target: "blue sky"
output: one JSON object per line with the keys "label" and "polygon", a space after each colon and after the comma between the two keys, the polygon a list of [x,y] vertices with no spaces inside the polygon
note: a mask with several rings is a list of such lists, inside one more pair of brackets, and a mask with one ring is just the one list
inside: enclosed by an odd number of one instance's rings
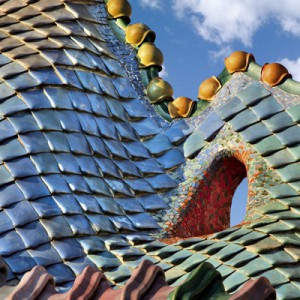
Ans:
{"label": "blue sky", "polygon": [[[261,65],[267,62],[281,62],[287,67],[295,80],[300,81],[300,0],[262,0],[258,1],[246,0],[130,0],[133,11],[131,22],[136,23],[141,22],[147,24],[157,35],[156,44],[162,51],[164,55],[164,70],[161,76],[171,83],[175,92],[175,97],[182,96],[187,96],[193,99],[197,97],[199,84],[205,79],[213,75],[218,76],[224,66],[224,58],[236,50],[243,50],[254,54],[257,63]],[[233,202],[235,214],[232,218],[233,225],[239,223],[245,207],[244,199],[247,192],[245,182],[237,192]]]}

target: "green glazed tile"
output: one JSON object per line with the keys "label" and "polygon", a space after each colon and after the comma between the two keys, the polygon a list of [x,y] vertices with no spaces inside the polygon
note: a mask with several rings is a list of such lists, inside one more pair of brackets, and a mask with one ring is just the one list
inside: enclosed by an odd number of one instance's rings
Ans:
{"label": "green glazed tile", "polygon": [[297,163],[291,164],[287,166],[280,168],[276,169],[276,170],[284,181],[286,182],[290,182],[298,180],[300,180],[300,164],[299,162]]}
{"label": "green glazed tile", "polygon": [[176,246],[168,245],[170,246],[167,246],[158,250],[146,253],[149,255],[155,256],[159,256],[161,258],[169,257],[170,256],[174,253],[180,251],[178,250],[182,250],[178,247],[174,247]]}
{"label": "green glazed tile", "polygon": [[127,279],[131,276],[132,271],[127,267],[125,265],[121,265],[115,269],[111,271],[107,271],[105,272],[105,276],[110,280],[114,282],[120,282]]}
{"label": "green glazed tile", "polygon": [[285,245],[289,245],[300,246],[300,238],[294,233],[289,233],[285,232],[287,233],[280,233],[272,234],[272,236],[278,240],[281,244]]}
{"label": "green glazed tile", "polygon": [[298,105],[291,107],[288,109],[287,110],[288,113],[292,118],[294,122],[299,122],[300,120],[300,104],[299,103]]}
{"label": "green glazed tile", "polygon": [[260,254],[261,253],[274,249],[276,249],[282,246],[283,245],[276,240],[268,237],[256,243],[246,247],[249,251]]}
{"label": "green glazed tile", "polygon": [[299,145],[291,146],[287,148],[288,150],[292,155],[295,159],[297,161],[299,161],[300,159],[300,143]]}
{"label": "green glazed tile", "polygon": [[173,265],[166,263],[162,261],[157,264],[156,265],[162,268],[163,271],[165,272],[170,269],[174,267]]}
{"label": "green glazed tile", "polygon": [[300,261],[300,247],[287,245],[287,247],[286,245],[284,249],[286,250],[285,251],[289,254],[298,262]]}
{"label": "green glazed tile", "polygon": [[274,186],[270,188],[267,189],[271,194],[274,198],[279,198],[277,199],[290,197],[294,196],[298,196],[298,194],[290,185],[286,184],[282,184],[280,185]]}
{"label": "green glazed tile", "polygon": [[222,240],[229,241],[234,241],[239,238],[251,232],[251,230],[246,228],[239,228],[238,230],[233,232],[226,236],[227,237],[222,238]]}
{"label": "green glazed tile", "polygon": [[295,181],[297,182],[290,182],[290,184],[296,191],[300,192],[300,181]]}
{"label": "green glazed tile", "polygon": [[276,249],[276,250],[271,251],[260,255],[263,259],[269,263],[274,266],[281,264],[294,263],[296,262],[296,260],[286,252],[284,250],[280,249]]}
{"label": "green glazed tile", "polygon": [[263,87],[260,82],[254,82],[252,85],[241,91],[236,95],[242,100],[242,101],[245,105],[250,106],[248,105],[253,105],[259,101],[261,99],[268,97],[270,94],[270,92]]}
{"label": "green glazed tile", "polygon": [[192,253],[186,250],[181,250],[176,253],[165,259],[163,260],[168,263],[177,265],[192,255]]}
{"label": "green glazed tile", "polygon": [[277,168],[284,165],[290,164],[295,162],[295,160],[294,158],[287,149],[283,149],[281,150],[276,152],[270,155],[265,157],[266,160],[271,167],[276,168]]}
{"label": "green glazed tile", "polygon": [[230,275],[223,281],[226,291],[231,292],[238,288],[240,286],[244,283],[249,280],[249,277],[248,277],[242,273],[236,271]]}
{"label": "green glazed tile", "polygon": [[216,260],[212,258],[208,258],[205,262],[207,262],[213,265],[215,269],[216,268],[219,267],[222,263],[221,262]]}
{"label": "green glazed tile", "polygon": [[283,198],[279,200],[279,201],[285,205],[289,206],[290,207],[300,207],[300,196],[296,196],[294,197]]}
{"label": "green glazed tile", "polygon": [[233,267],[237,268],[242,265],[249,261],[250,261],[257,257],[258,255],[254,253],[250,252],[246,250],[244,251],[243,251],[234,256],[229,260],[225,262],[225,264]]}
{"label": "green glazed tile", "polygon": [[289,279],[291,280],[300,279],[300,268],[295,267],[294,265],[292,265],[288,266],[276,267],[278,268],[276,269]]}
{"label": "green glazed tile", "polygon": [[268,234],[272,233],[281,232],[287,232],[291,230],[291,228],[287,225],[279,221],[268,225],[257,228],[256,228],[257,230]]}
{"label": "green glazed tile", "polygon": [[254,144],[254,146],[258,152],[262,155],[268,155],[272,153],[280,150],[284,148],[284,147],[280,141],[275,135],[271,135],[271,136],[265,138],[258,142],[259,143]]}
{"label": "green glazed tile", "polygon": [[218,267],[217,270],[219,272],[220,272],[223,279],[227,277],[234,272],[236,271],[232,268],[225,265],[222,265]]}
{"label": "green glazed tile", "polygon": [[268,213],[284,211],[289,210],[289,207],[283,204],[278,201],[273,201],[269,203],[269,204],[255,208],[255,211],[257,211],[263,214],[267,214]]}
{"label": "green glazed tile", "polygon": [[300,291],[296,286],[291,283],[286,283],[276,288],[277,299],[281,300],[294,299],[300,299]]}
{"label": "green glazed tile", "polygon": [[255,278],[260,278],[258,277],[263,276],[267,278],[268,278],[272,286],[275,287],[282,284],[289,282],[289,279],[281,273],[276,269],[271,269],[273,270],[268,270],[264,272],[262,273],[264,274],[260,274]]}
{"label": "green glazed tile", "polygon": [[222,249],[226,246],[227,246],[227,243],[222,241],[218,241],[220,242],[215,242],[215,243],[211,245],[206,248],[201,250],[202,253],[206,254],[211,255],[217,252]]}
{"label": "green glazed tile", "polygon": [[244,250],[244,247],[234,244],[229,244],[220,251],[214,255],[212,255],[213,257],[223,261],[226,260],[231,257]]}
{"label": "green glazed tile", "polygon": [[167,282],[169,283],[167,284],[171,284],[176,280],[182,276],[186,274],[186,272],[178,267],[175,267],[171,268],[165,272]]}
{"label": "green glazed tile", "polygon": [[177,266],[185,271],[189,272],[201,263],[207,260],[208,258],[208,256],[205,256],[199,253],[196,253],[194,254],[188,258],[183,262]]}
{"label": "green glazed tile", "polygon": [[248,234],[236,240],[234,240],[234,244],[235,243],[242,245],[249,245],[254,243],[266,237],[267,235],[263,233],[255,231],[253,231]]}
{"label": "green glazed tile", "polygon": [[272,268],[272,265],[265,261],[260,257],[257,257],[244,265],[240,267],[239,266],[239,271],[244,273],[246,276],[251,277],[252,277],[263,271],[265,271]]}
{"label": "green glazed tile", "polygon": [[300,228],[299,215],[297,219],[288,220],[290,219],[285,220],[281,221],[291,227],[292,230],[300,230]]}

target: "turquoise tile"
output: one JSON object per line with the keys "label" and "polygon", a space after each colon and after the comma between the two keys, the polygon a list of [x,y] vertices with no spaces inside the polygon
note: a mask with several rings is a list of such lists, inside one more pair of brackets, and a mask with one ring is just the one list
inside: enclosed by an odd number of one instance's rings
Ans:
{"label": "turquoise tile", "polygon": [[230,244],[228,245],[215,254],[212,255],[213,258],[216,258],[222,261],[226,261],[227,260],[231,257],[244,250],[245,248],[241,246],[234,244]]}
{"label": "turquoise tile", "polygon": [[284,147],[278,138],[274,135],[271,135],[259,141],[258,143],[254,144],[255,149],[262,155],[265,156],[280,150],[284,148]]}
{"label": "turquoise tile", "polygon": [[260,254],[261,257],[270,264],[274,266],[277,266],[283,264],[295,263],[296,261],[295,259],[282,249],[277,249],[279,250],[274,250],[267,253]]}
{"label": "turquoise tile", "polygon": [[288,150],[284,149],[283,150],[277,151],[277,152],[265,157],[265,158],[271,167],[276,168],[289,164],[294,163],[295,161],[294,157],[292,156]]}
{"label": "turquoise tile", "polygon": [[225,289],[227,292],[231,292],[235,290],[247,281],[249,280],[249,277],[237,271],[227,277],[223,282]]}
{"label": "turquoise tile", "polygon": [[234,97],[222,105],[215,109],[217,113],[220,117],[221,119],[226,121],[228,120],[240,112],[246,109],[246,106],[242,103],[238,97]]}
{"label": "turquoise tile", "polygon": [[300,162],[292,164],[283,167],[281,168],[277,168],[276,170],[279,174],[282,179],[286,182],[290,182],[298,180],[300,180]]}
{"label": "turquoise tile", "polygon": [[235,131],[239,132],[244,129],[248,127],[253,124],[257,123],[259,120],[255,114],[249,109],[246,109],[238,114],[229,121],[229,122]]}
{"label": "turquoise tile", "polygon": [[194,253],[194,254],[178,265],[177,267],[181,268],[183,270],[188,272],[192,270],[196,267],[201,263],[207,260],[208,258],[208,256],[205,256],[200,253]]}
{"label": "turquoise tile", "polygon": [[296,124],[295,123],[289,115],[285,112],[281,112],[263,121],[266,125],[272,132],[276,132],[292,126]]}
{"label": "turquoise tile", "polygon": [[288,150],[292,155],[295,159],[295,160],[299,161],[300,159],[300,144],[293,146],[291,146],[287,148]]}
{"label": "turquoise tile", "polygon": [[225,264],[232,267],[237,268],[246,263],[250,261],[251,261],[257,257],[258,257],[258,255],[254,253],[250,252],[246,250],[243,251],[235,255],[229,260],[225,262]]}
{"label": "turquoise tile", "polygon": [[283,106],[280,105],[276,99],[272,96],[271,96],[262,100],[257,104],[251,107],[251,108],[259,119],[263,120],[284,110]]}
{"label": "turquoise tile", "polygon": [[293,106],[288,109],[287,110],[288,114],[292,117],[293,121],[298,123],[300,120],[300,104]]}
{"label": "turquoise tile", "polygon": [[264,273],[259,275],[255,278],[260,278],[258,277],[263,276],[267,278],[268,278],[272,286],[275,287],[282,284],[289,282],[289,279],[276,269],[271,269],[273,270],[270,270],[263,272]]}
{"label": "turquoise tile", "polygon": [[284,146],[290,146],[300,142],[300,127],[297,125],[290,127],[278,133],[275,134]]}
{"label": "turquoise tile", "polygon": [[279,198],[277,199],[290,197],[294,196],[298,196],[298,194],[290,185],[286,184],[280,184],[267,189],[271,194],[274,198]]}
{"label": "turquoise tile", "polygon": [[271,133],[267,128],[262,122],[261,122],[253,125],[242,131],[241,134],[245,141],[250,143],[254,143],[266,137],[271,135]]}
{"label": "turquoise tile", "polygon": [[195,155],[205,146],[205,142],[200,132],[194,132],[186,141],[183,148],[184,150],[184,156],[188,158],[192,158]]}
{"label": "turquoise tile", "polygon": [[300,289],[291,283],[287,283],[280,286],[276,287],[277,298],[278,300],[295,299],[300,299]]}
{"label": "turquoise tile", "polygon": [[250,106],[255,104],[256,103],[260,100],[267,97],[271,94],[268,90],[264,88],[260,82],[254,82],[254,83],[245,89],[239,92],[237,95],[242,101],[246,106]]}
{"label": "turquoise tile", "polygon": [[239,271],[245,274],[246,276],[251,277],[252,277],[263,271],[265,271],[272,268],[272,265],[267,262],[260,257],[257,257],[244,265],[240,267],[239,266]]}

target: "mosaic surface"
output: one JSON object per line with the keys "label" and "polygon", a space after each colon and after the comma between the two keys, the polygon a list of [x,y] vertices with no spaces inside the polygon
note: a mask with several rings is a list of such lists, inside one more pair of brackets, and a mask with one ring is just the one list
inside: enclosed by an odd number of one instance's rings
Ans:
{"label": "mosaic surface", "polygon": [[[271,87],[238,72],[223,86],[209,107],[194,117],[167,122],[158,115],[146,97],[134,51],[130,46],[118,41],[108,25],[104,1],[89,1],[83,4],[75,1],[38,1],[10,0],[0,2],[0,170],[0,253],[8,282],[16,282],[37,265],[42,265],[54,279],[57,289],[62,292],[72,288],[76,276],[89,266],[99,269],[114,286],[124,286],[138,265],[146,259],[162,269],[166,277],[166,285],[179,286],[205,261],[221,274],[226,293],[234,293],[252,278],[266,276],[276,290],[278,299],[300,299],[300,227],[299,223],[300,155],[300,99],[275,87]],[[246,220],[240,226],[229,228],[230,201],[235,188],[246,175],[248,179],[249,189]]]}

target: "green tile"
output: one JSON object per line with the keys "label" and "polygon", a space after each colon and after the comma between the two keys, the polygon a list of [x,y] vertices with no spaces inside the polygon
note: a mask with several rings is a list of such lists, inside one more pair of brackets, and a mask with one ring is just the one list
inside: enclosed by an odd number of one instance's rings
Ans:
{"label": "green tile", "polygon": [[170,256],[176,252],[177,252],[182,249],[178,248],[180,247],[176,247],[174,246],[170,245],[155,251],[149,252],[146,254],[153,256],[159,256],[161,258],[165,258]]}
{"label": "green tile", "polygon": [[219,271],[223,279],[227,277],[234,272],[236,271],[232,268],[225,265],[220,265],[217,269],[218,273]]}
{"label": "green tile", "polygon": [[287,253],[292,256],[295,260],[299,262],[300,260],[300,248],[296,246],[292,246],[288,245],[289,246],[285,246],[285,248],[284,248]]}
{"label": "green tile", "polygon": [[237,268],[242,265],[249,261],[255,259],[258,255],[255,253],[250,252],[246,250],[239,253],[234,256],[229,260],[225,262],[226,265],[231,266]]}
{"label": "green tile", "polygon": [[263,259],[269,263],[274,266],[276,266],[280,264],[290,263],[294,263],[297,261],[285,251],[281,249],[277,249],[260,255]]}
{"label": "green tile", "polygon": [[300,269],[299,267],[295,267],[295,265],[289,265],[291,266],[287,266],[277,267],[277,270],[280,272],[290,280],[300,279]]}
{"label": "green tile", "polygon": [[287,148],[288,150],[292,155],[295,159],[297,161],[299,161],[300,159],[300,144],[293,146],[291,146]]}
{"label": "green tile", "polygon": [[[280,202],[290,207],[300,207],[300,196],[294,196],[296,197],[292,197],[284,198],[280,199]],[[300,211],[298,212],[299,214],[300,212]]]}
{"label": "green tile", "polygon": [[222,241],[219,241],[209,246],[204,249],[201,250],[202,253],[209,255],[211,255],[219,251],[225,247],[226,245],[227,247],[227,243]]}
{"label": "green tile", "polygon": [[[284,219],[284,221],[290,219],[299,218],[299,214],[296,213],[291,211],[283,211],[285,212],[281,212],[271,213],[267,215],[273,218],[277,218],[276,219],[281,221],[281,223]],[[285,221],[284,223],[286,223]]]}
{"label": "green tile", "polygon": [[276,269],[271,269],[273,270],[268,270],[264,272],[263,273],[258,275],[257,278],[258,278],[261,276],[263,276],[269,279],[270,282],[273,287],[289,282],[289,279],[281,273]]}
{"label": "green tile", "polygon": [[258,142],[259,143],[254,144],[255,149],[262,155],[268,155],[272,153],[280,150],[284,148],[284,147],[280,141],[275,135],[271,135],[271,136],[265,138]]}
{"label": "green tile", "polygon": [[256,208],[255,207],[255,211],[257,211],[263,214],[267,214],[268,213],[284,211],[289,210],[289,207],[283,204],[278,201],[275,200],[266,205],[260,206]]}
{"label": "green tile", "polygon": [[244,250],[244,247],[234,244],[229,244],[214,255],[212,255],[213,257],[223,261],[226,260],[240,252]]}
{"label": "green tile", "polygon": [[192,158],[195,155],[205,146],[205,142],[203,138],[202,137],[201,133],[196,131],[191,135],[188,138],[185,142],[184,145],[184,156],[188,158]]}
{"label": "green tile", "polygon": [[255,231],[253,231],[248,234],[236,240],[234,240],[234,243],[237,243],[243,245],[249,245],[254,243],[266,237],[267,235],[263,233]]}
{"label": "green tile", "polygon": [[189,272],[190,271],[196,267],[201,263],[207,260],[208,258],[208,256],[205,256],[199,253],[196,253],[194,254],[188,258],[183,262],[177,266],[185,271]]}
{"label": "green tile", "polygon": [[256,103],[261,99],[268,97],[271,93],[263,87],[261,83],[259,82],[254,82],[252,85],[241,91],[240,91],[237,95],[246,106],[254,105]]}
{"label": "green tile", "polygon": [[288,219],[286,220],[281,221],[291,227],[292,230],[300,230],[300,226],[299,217],[296,219],[288,220]]}
{"label": "green tile", "polygon": [[223,282],[224,285],[227,292],[232,292],[244,283],[249,280],[249,277],[248,277],[242,273],[241,273],[237,271],[227,277]]}
{"label": "green tile", "polygon": [[291,107],[288,109],[287,110],[288,113],[292,118],[294,122],[299,122],[300,120],[300,104],[299,103],[298,105]]}
{"label": "green tile", "polygon": [[288,232],[292,229],[289,226],[279,221],[268,225],[256,228],[256,230],[269,234],[271,233],[284,232]]}
{"label": "green tile", "polygon": [[165,259],[164,260],[165,262],[177,265],[181,263],[181,262],[185,260],[192,255],[192,253],[186,250],[181,250],[176,253]]}
{"label": "green tile", "polygon": [[115,269],[111,271],[107,271],[105,272],[105,276],[110,280],[114,282],[120,282],[127,279],[131,276],[132,271],[127,267],[125,265],[121,265]]}
{"label": "green tile", "polygon": [[276,168],[289,164],[294,163],[295,161],[294,157],[291,154],[287,149],[283,149],[283,150],[278,151],[270,155],[265,157],[266,160],[271,167]]}
{"label": "green tile", "polygon": [[298,180],[300,180],[300,164],[298,161],[297,163],[291,164],[287,166],[281,168],[277,168],[276,170],[284,181],[286,182],[290,182]]}
{"label": "green tile", "polygon": [[229,241],[234,241],[239,238],[240,238],[245,235],[251,232],[252,231],[251,229],[243,228],[239,228],[239,229],[233,232],[226,236],[227,237],[222,238],[222,240]]}
{"label": "green tile", "polygon": [[298,196],[298,194],[290,185],[286,184],[279,184],[281,185],[274,186],[270,188],[267,189],[271,194],[274,198],[279,198],[277,199],[290,197],[294,196]]}
{"label": "green tile", "polygon": [[266,252],[273,249],[276,249],[282,246],[283,245],[276,240],[269,237],[249,246],[247,246],[247,250],[251,251],[252,252],[260,254],[261,253]]}
{"label": "green tile", "polygon": [[167,284],[171,284],[176,280],[182,276],[186,274],[186,272],[178,267],[174,267],[170,269],[165,272],[167,282],[169,283]]}
{"label": "green tile", "polygon": [[300,192],[300,181],[295,181],[297,182],[291,182],[289,183],[291,187],[292,186],[296,191]]}
{"label": "green tile", "polygon": [[279,300],[296,299],[300,299],[300,291],[296,286],[291,283],[287,283],[280,286],[276,287],[277,299]]}
{"label": "green tile", "polygon": [[271,235],[278,240],[282,245],[289,245],[300,246],[300,238],[294,233],[276,233]]}
{"label": "green tile", "polygon": [[246,276],[251,277],[257,275],[257,274],[272,268],[272,265],[267,262],[260,257],[257,257],[244,265],[240,267],[239,266],[239,271],[244,273]]}

